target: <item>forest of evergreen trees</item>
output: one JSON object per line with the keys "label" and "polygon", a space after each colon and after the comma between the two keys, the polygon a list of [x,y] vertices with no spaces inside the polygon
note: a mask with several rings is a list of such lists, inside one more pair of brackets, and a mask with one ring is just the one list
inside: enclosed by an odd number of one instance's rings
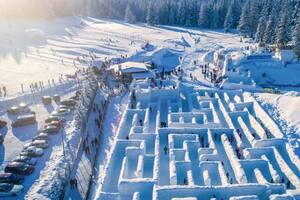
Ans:
{"label": "forest of evergreen trees", "polygon": [[254,38],[258,43],[284,45],[292,43],[299,49],[295,51],[300,54],[300,0],[11,0],[0,3],[1,12],[0,17],[18,17],[22,18],[27,17],[38,17],[51,18],[63,16],[76,15],[89,16],[97,18],[108,18],[124,20],[129,23],[145,22],[149,25],[163,24],[164,25],[174,25],[192,27],[199,27],[209,29],[223,29],[226,31],[237,29],[242,36]]}

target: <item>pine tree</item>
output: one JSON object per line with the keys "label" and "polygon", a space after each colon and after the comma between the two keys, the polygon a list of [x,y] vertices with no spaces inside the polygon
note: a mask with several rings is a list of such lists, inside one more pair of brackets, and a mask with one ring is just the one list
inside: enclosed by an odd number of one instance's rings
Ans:
{"label": "pine tree", "polygon": [[289,36],[288,31],[289,23],[287,10],[288,8],[287,1],[285,1],[285,2],[282,6],[280,16],[280,20],[277,31],[276,38],[276,43],[281,46],[284,45],[286,45],[289,41]]}
{"label": "pine tree", "polygon": [[211,16],[208,15],[210,15],[208,5],[208,3],[202,3],[201,6],[199,13],[198,25],[203,28],[209,28],[209,24],[207,19]]}
{"label": "pine tree", "polygon": [[125,13],[124,20],[129,23],[134,23],[136,22],[136,18],[133,11],[132,7],[130,3],[128,3],[126,9]]}
{"label": "pine tree", "polygon": [[255,40],[256,42],[261,43],[263,42],[265,32],[266,28],[266,18],[267,17],[264,16],[260,17],[259,22],[256,33]]}
{"label": "pine tree", "polygon": [[252,33],[252,29],[251,26],[252,24],[251,19],[252,21],[250,14],[251,4],[251,0],[247,0],[242,10],[242,12],[239,23],[238,27],[237,27],[239,32],[240,32],[242,36],[249,37],[251,37]]}
{"label": "pine tree", "polygon": [[300,18],[296,23],[293,35],[293,37],[294,51],[298,58],[299,60],[300,56]]}
{"label": "pine tree", "polygon": [[266,44],[274,44],[276,36],[276,31],[275,33],[276,27],[276,13],[275,8],[273,8],[271,14],[269,18],[266,26],[266,30],[264,34],[263,41]]}
{"label": "pine tree", "polygon": [[253,38],[256,32],[258,24],[258,4],[257,0],[251,0],[250,7],[250,12],[249,10],[250,16],[250,20],[251,18],[250,25],[250,37]]}
{"label": "pine tree", "polygon": [[227,15],[226,15],[224,23],[224,27],[225,31],[228,31],[229,29],[236,28],[238,24],[241,12],[240,11],[240,4],[236,1],[238,0],[232,0],[230,5],[228,9]]}
{"label": "pine tree", "polygon": [[292,19],[291,22],[291,28],[294,34],[295,31],[294,30],[296,27],[297,22],[300,20],[300,0],[297,0],[295,4],[291,18]]}
{"label": "pine tree", "polygon": [[154,1],[151,1],[148,6],[146,20],[148,25],[152,26],[157,24],[158,22],[156,10],[155,3]]}

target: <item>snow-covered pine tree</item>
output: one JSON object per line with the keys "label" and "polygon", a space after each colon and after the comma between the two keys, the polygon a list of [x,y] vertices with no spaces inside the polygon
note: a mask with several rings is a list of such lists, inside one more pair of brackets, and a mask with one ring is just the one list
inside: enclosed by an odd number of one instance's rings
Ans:
{"label": "snow-covered pine tree", "polygon": [[285,0],[282,5],[280,13],[279,25],[278,26],[276,36],[276,43],[281,46],[284,45],[286,45],[289,41],[289,35],[288,30],[289,32],[289,26],[290,22],[288,16],[288,2],[289,1]]}
{"label": "snow-covered pine tree", "polygon": [[240,8],[240,3],[236,0],[232,0],[228,9],[226,17],[225,16],[224,27],[225,31],[228,31],[229,29],[236,28],[238,24],[241,12],[240,13],[241,6]]}
{"label": "snow-covered pine tree", "polygon": [[298,58],[299,60],[300,56],[300,20],[299,18],[295,25],[295,27],[293,31],[293,37],[294,51]]}
{"label": "snow-covered pine tree", "polygon": [[300,0],[296,0],[293,10],[291,18],[291,28],[294,34],[295,31],[294,30],[296,27],[297,22],[300,20]]}
{"label": "snow-covered pine tree", "polygon": [[208,15],[210,14],[209,11],[208,4],[207,2],[203,2],[201,5],[201,7],[199,13],[198,25],[203,28],[209,28],[209,24],[207,19],[211,16]]}
{"label": "snow-covered pine tree", "polygon": [[263,43],[263,40],[266,28],[266,24],[267,24],[266,20],[267,20],[265,16],[262,15],[259,20],[259,21],[256,33],[255,40],[255,41],[259,43]]}
{"label": "snow-covered pine tree", "polygon": [[263,41],[266,44],[273,44],[275,43],[276,35],[276,31],[275,33],[276,27],[276,11],[274,7],[271,12],[271,14],[269,18],[266,26],[266,30],[264,34]]}
{"label": "snow-covered pine tree", "polygon": [[170,25],[178,24],[177,23],[177,17],[178,5],[177,1],[173,1],[175,0],[171,1],[170,8],[170,12],[168,17],[168,21]]}
{"label": "snow-covered pine tree", "polygon": [[237,28],[241,35],[245,37],[251,37],[252,31],[252,21],[250,12],[251,8],[251,1],[253,0],[247,0],[244,6],[243,5],[242,13],[240,18],[239,23]]}
{"label": "snow-covered pine tree", "polygon": [[125,13],[124,20],[129,23],[136,23],[136,19],[131,3],[128,3],[126,7]]}
{"label": "snow-covered pine tree", "polygon": [[152,0],[148,5],[147,12],[146,21],[148,25],[152,26],[157,24],[158,22],[157,8],[155,6],[155,2]]}
{"label": "snow-covered pine tree", "polygon": [[211,5],[210,8],[210,9],[212,13],[212,18],[210,18],[210,26],[208,27],[213,28],[217,28],[219,27],[218,23],[219,25],[219,11],[217,6],[213,4],[209,4]]}
{"label": "snow-covered pine tree", "polygon": [[250,12],[249,10],[250,16],[250,37],[253,38],[254,38],[257,28],[258,24],[258,1],[256,0],[251,0],[250,7]]}

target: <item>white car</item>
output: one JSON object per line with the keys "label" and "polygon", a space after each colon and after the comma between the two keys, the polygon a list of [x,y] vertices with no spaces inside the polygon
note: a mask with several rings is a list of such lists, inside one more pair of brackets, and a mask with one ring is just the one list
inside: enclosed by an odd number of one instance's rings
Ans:
{"label": "white car", "polygon": [[32,143],[27,143],[29,144],[25,144],[24,147],[23,151],[20,154],[20,156],[38,157],[42,156],[44,154],[43,149],[35,147]]}
{"label": "white car", "polygon": [[17,185],[6,183],[0,183],[0,197],[15,196],[19,195],[23,189],[23,186],[21,185]]}
{"label": "white car", "polygon": [[35,140],[32,142],[33,146],[36,146],[34,147],[45,149],[49,147],[49,142],[47,140],[43,140],[41,139],[39,140]]}
{"label": "white car", "polygon": [[52,112],[51,115],[56,116],[63,116],[69,114],[71,110],[69,109],[63,108],[61,108],[57,110]]}

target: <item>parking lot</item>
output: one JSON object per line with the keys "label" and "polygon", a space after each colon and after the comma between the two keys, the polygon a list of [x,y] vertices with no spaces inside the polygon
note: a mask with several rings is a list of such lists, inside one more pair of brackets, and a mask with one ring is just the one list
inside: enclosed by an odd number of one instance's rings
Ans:
{"label": "parking lot", "polygon": [[[0,118],[5,120],[7,122],[7,126],[0,129],[0,133],[3,135],[4,139],[3,143],[0,146],[0,174],[4,173],[5,167],[19,156],[19,155],[24,153],[23,149],[25,145],[31,142],[33,138],[37,136],[44,128],[45,131],[45,121],[51,114],[55,114],[54,110],[60,110],[61,106],[59,102],[51,101],[51,104],[47,105],[42,103],[42,99],[39,100],[35,99],[34,104],[28,105],[31,113],[35,113],[36,123],[18,127],[12,127],[12,123],[16,121],[19,116],[23,116],[26,114],[20,113],[16,115],[3,112]],[[23,199],[25,195],[33,184],[39,179],[41,171],[46,167],[44,166],[51,165],[52,161],[48,158],[54,158],[55,150],[62,150],[62,139],[66,137],[66,130],[73,119],[73,112],[71,109],[67,111],[61,109],[62,113],[56,113],[59,117],[65,119],[64,127],[60,129],[57,133],[51,134],[49,132],[47,139],[50,147],[42,149],[42,156],[34,156],[37,161],[35,165],[33,165],[34,169],[33,173],[25,177],[23,184],[22,182],[23,189],[21,193],[15,197],[10,198],[13,199]],[[75,95],[75,91],[70,91],[61,97],[61,99],[67,99]],[[16,106],[20,104],[19,101],[17,105]]]}

